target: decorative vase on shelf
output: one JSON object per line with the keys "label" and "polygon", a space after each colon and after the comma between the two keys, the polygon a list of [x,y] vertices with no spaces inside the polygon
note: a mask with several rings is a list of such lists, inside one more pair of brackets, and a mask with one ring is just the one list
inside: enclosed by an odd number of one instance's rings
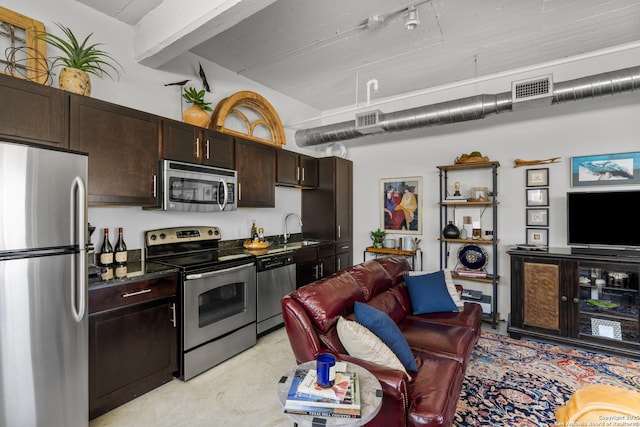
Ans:
{"label": "decorative vase on shelf", "polygon": [[186,123],[201,127],[206,128],[208,127],[211,120],[211,116],[205,111],[196,105],[192,105],[192,106],[184,111],[183,116],[183,121]]}
{"label": "decorative vase on shelf", "polygon": [[59,88],[73,93],[86,96],[90,96],[91,92],[91,83],[89,75],[80,69],[68,67],[62,67],[59,74]]}
{"label": "decorative vase on shelf", "polygon": [[452,221],[449,221],[449,222],[444,228],[442,232],[443,237],[446,238],[452,239],[456,239],[460,237],[460,230],[454,225]]}

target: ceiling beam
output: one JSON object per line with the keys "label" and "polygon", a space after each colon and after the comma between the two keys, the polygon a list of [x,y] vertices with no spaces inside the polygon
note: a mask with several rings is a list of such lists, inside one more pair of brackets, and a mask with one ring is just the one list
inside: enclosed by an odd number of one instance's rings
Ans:
{"label": "ceiling beam", "polygon": [[226,30],[274,2],[276,0],[192,0],[188,2],[181,0],[165,0],[136,24],[134,32],[134,55],[137,62],[155,69],[201,43]]}

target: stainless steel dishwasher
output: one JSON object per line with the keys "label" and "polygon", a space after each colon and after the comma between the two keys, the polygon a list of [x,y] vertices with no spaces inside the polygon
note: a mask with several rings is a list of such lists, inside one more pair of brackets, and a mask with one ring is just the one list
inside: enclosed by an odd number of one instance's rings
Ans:
{"label": "stainless steel dishwasher", "polygon": [[283,320],[281,302],[282,297],[296,289],[296,267],[292,252],[280,252],[280,253],[258,256],[256,265],[257,277],[257,334],[262,335],[283,324]]}

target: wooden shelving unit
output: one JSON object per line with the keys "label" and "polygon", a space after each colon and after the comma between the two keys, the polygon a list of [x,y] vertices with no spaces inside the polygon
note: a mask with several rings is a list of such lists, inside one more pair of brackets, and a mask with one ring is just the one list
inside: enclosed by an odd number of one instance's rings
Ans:
{"label": "wooden shelving unit", "polygon": [[485,207],[491,209],[493,234],[490,239],[483,238],[475,239],[454,239],[439,237],[440,245],[440,268],[449,268],[449,253],[452,245],[463,245],[467,244],[486,245],[490,248],[490,254],[491,270],[486,277],[473,277],[458,275],[452,269],[452,275],[455,280],[467,281],[491,284],[492,310],[483,319],[491,324],[494,329],[499,322],[498,303],[498,286],[499,281],[498,258],[498,251],[497,247],[499,242],[497,230],[498,222],[497,211],[498,203],[495,199],[484,201],[446,200],[447,193],[449,173],[469,170],[486,169],[491,172],[491,186],[490,190],[495,196],[497,193],[497,169],[500,165],[498,161],[490,162],[467,163],[436,166],[439,170],[440,186],[440,195],[439,199],[440,211],[440,228],[441,232],[450,219],[450,209],[466,207]]}

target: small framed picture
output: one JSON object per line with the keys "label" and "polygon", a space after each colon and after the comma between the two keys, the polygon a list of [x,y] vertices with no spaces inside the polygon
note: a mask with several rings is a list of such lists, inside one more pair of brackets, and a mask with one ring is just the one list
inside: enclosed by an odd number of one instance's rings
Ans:
{"label": "small framed picture", "polygon": [[538,206],[549,206],[548,188],[539,188],[535,189],[526,189],[527,203],[527,207]]}
{"label": "small framed picture", "polygon": [[485,202],[489,200],[488,197],[488,188],[486,187],[472,187],[470,190],[470,196],[469,200],[472,201],[483,201]]}
{"label": "small framed picture", "polygon": [[526,219],[526,226],[543,227],[549,227],[549,219],[548,217],[549,209],[547,208],[534,209],[526,209],[527,218]]}
{"label": "small framed picture", "polygon": [[549,168],[540,168],[536,169],[527,169],[526,174],[527,172],[527,178],[526,187],[544,187],[549,186]]}
{"label": "small framed picture", "polygon": [[535,245],[548,246],[548,229],[534,228],[527,228],[526,245]]}
{"label": "small framed picture", "polygon": [[601,319],[592,317],[591,319],[592,335],[595,336],[602,337],[619,340],[622,340],[621,323],[616,321],[608,320]]}

